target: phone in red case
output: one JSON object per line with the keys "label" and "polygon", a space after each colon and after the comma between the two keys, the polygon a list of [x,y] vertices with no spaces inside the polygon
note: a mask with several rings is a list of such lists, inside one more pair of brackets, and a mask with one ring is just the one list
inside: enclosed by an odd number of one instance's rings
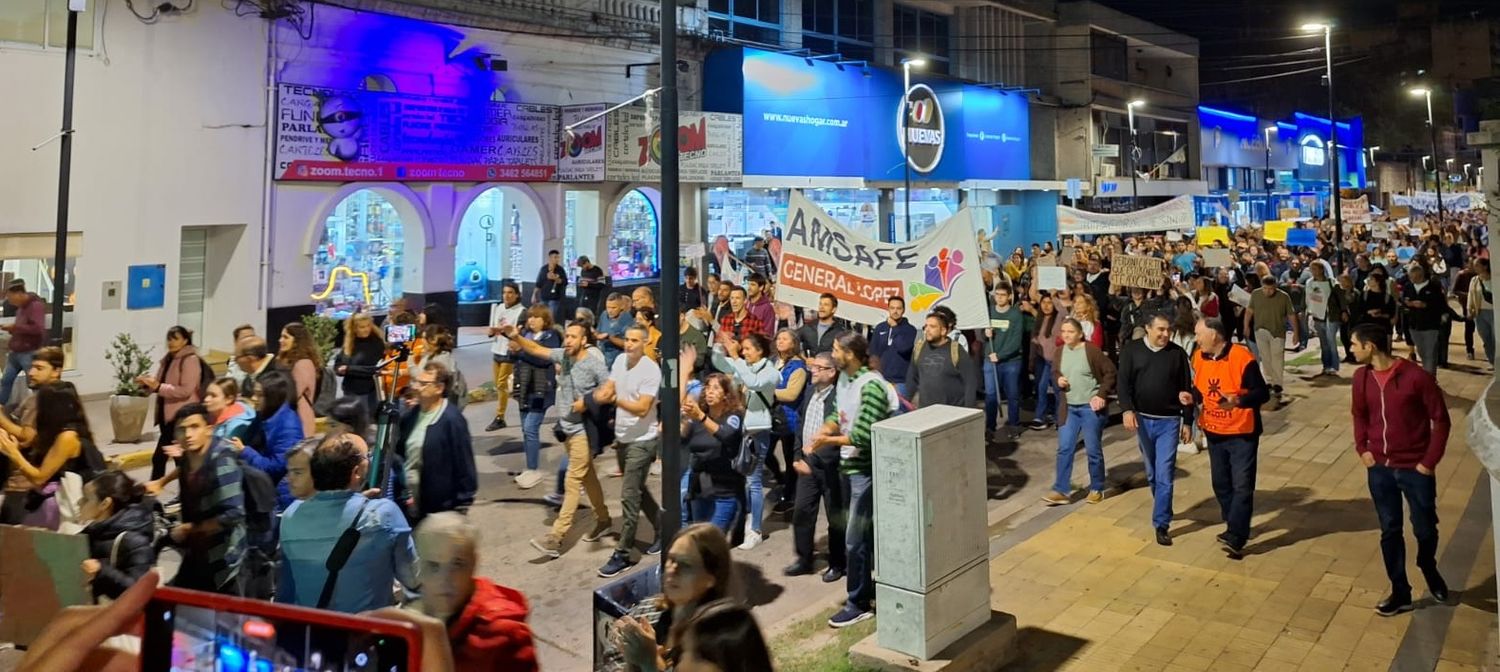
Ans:
{"label": "phone in red case", "polygon": [[142,672],[420,672],[421,632],[411,624],[208,593],[164,587],[157,590],[147,608],[141,654]]}

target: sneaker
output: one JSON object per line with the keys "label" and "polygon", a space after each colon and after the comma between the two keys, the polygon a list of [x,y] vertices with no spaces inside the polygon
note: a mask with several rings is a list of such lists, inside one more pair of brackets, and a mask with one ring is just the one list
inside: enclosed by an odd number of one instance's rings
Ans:
{"label": "sneaker", "polygon": [[782,570],[782,574],[789,577],[809,575],[813,574],[815,570],[812,565],[805,563],[801,561],[797,561]]}
{"label": "sneaker", "polygon": [[1033,421],[1025,426],[1029,429],[1035,431],[1041,431],[1047,429],[1051,424],[1043,420],[1039,419]]}
{"label": "sneaker", "polygon": [[486,432],[492,432],[507,428],[507,424],[504,419],[500,417],[496,417],[485,429]]}
{"label": "sneaker", "polygon": [[772,509],[772,513],[775,515],[784,515],[790,512],[795,508],[794,504],[795,503],[788,499],[781,499]]}
{"label": "sneaker", "polygon": [[554,492],[548,494],[543,498],[545,503],[555,508],[561,507],[565,496],[561,493]]}
{"label": "sneaker", "polygon": [[745,533],[744,542],[737,547],[738,550],[748,551],[755,548],[764,541],[764,536],[759,532],[750,530]]}
{"label": "sneaker", "polygon": [[1188,442],[1184,443],[1179,443],[1177,449],[1179,454],[1193,455],[1201,452],[1198,446],[1192,442]]}
{"label": "sneaker", "polygon": [[1382,617],[1387,617],[1394,616],[1401,613],[1412,611],[1414,607],[1410,595],[1400,596],[1392,594],[1376,605],[1375,612]]}
{"label": "sneaker", "polygon": [[612,534],[612,519],[604,519],[597,522],[592,530],[582,537],[583,542],[595,543]]}
{"label": "sneaker", "polygon": [[628,555],[617,552],[611,556],[608,562],[597,571],[598,575],[603,578],[612,578],[619,575],[636,564]]}
{"label": "sneaker", "polygon": [[1086,499],[1087,504],[1096,504],[1102,502],[1104,499],[1104,493],[1101,491],[1090,491]]}
{"label": "sneaker", "polygon": [[537,486],[543,480],[543,476],[540,471],[528,469],[515,477],[515,483],[522,489],[530,489]]}
{"label": "sneaker", "polygon": [[1054,491],[1052,491],[1041,498],[1042,502],[1048,506],[1056,506],[1068,504],[1071,501],[1069,497]]}
{"label": "sneaker", "polygon": [[543,537],[530,539],[531,546],[544,555],[548,556],[555,559],[561,557],[561,539],[552,534],[548,534]]}
{"label": "sneaker", "polygon": [[870,619],[875,615],[873,610],[854,608],[856,607],[847,606],[829,619],[828,623],[830,627],[837,628],[845,628]]}
{"label": "sneaker", "polygon": [[658,536],[651,546],[646,549],[645,555],[650,556],[657,556],[661,554],[663,549],[662,541],[659,534]]}
{"label": "sneaker", "polygon": [[845,578],[845,573],[843,569],[834,567],[830,567],[822,574],[822,581],[825,583],[833,583]]}

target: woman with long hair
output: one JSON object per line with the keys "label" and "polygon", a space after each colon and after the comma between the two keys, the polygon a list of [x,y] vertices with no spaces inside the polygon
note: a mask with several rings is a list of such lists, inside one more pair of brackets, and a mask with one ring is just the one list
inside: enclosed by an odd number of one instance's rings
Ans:
{"label": "woman with long hair", "polygon": [[84,486],[80,517],[85,526],[82,532],[89,541],[89,557],[81,564],[95,599],[116,599],[154,566],[157,554],[154,547],[154,521],[150,506],[145,500],[145,488],[122,472],[111,470],[98,475]]}
{"label": "woman with long hair", "polygon": [[683,629],[676,624],[687,625],[701,607],[724,599],[729,595],[732,565],[728,540],[718,527],[703,522],[682,529],[668,550],[662,574],[662,594],[646,600],[614,623],[606,637],[632,670],[672,670],[678,661]]}
{"label": "woman with long hair", "polygon": [[84,482],[105,469],[102,455],[95,446],[83,407],[71,383],[57,382],[40,386],[37,390],[37,425],[35,438],[24,452],[15,439],[7,433],[0,432],[0,452],[11,461],[13,481],[6,486],[9,495],[23,497],[24,512],[18,524],[62,531],[64,524],[73,525],[78,522]]}
{"label": "woman with long hair", "polygon": [[1075,318],[1067,318],[1062,327],[1063,344],[1056,354],[1053,365],[1058,388],[1063,392],[1058,414],[1059,432],[1055,481],[1052,489],[1041,499],[1049,506],[1070,503],[1072,490],[1071,479],[1075,454],[1080,434],[1085,445],[1089,477],[1089,493],[1086,501],[1092,504],[1103,500],[1105,485],[1105,468],[1102,447],[1102,433],[1107,419],[1106,400],[1114,390],[1116,370],[1113,364],[1097,346],[1084,340],[1082,325]]}
{"label": "woman with long hair", "polygon": [[1201,314],[1195,306],[1194,298],[1188,296],[1184,296],[1177,299],[1175,315],[1171,328],[1171,340],[1191,355],[1196,345],[1195,331],[1197,322],[1200,317],[1213,317]]}
{"label": "woman with long hair", "polygon": [[175,440],[176,413],[185,405],[201,401],[199,389],[202,382],[203,369],[196,349],[192,343],[192,332],[181,326],[173,326],[168,330],[166,338],[166,353],[159,363],[156,376],[139,376],[135,382],[148,392],[157,394],[156,423],[159,428],[158,444],[152,456],[151,479],[160,478],[166,471],[167,457],[163,449]]}
{"label": "woman with long hair", "polygon": [[293,502],[286,479],[288,454],[296,444],[306,437],[294,406],[293,383],[285,373],[276,373],[262,376],[251,398],[258,413],[244,439],[229,439],[232,445],[246,463],[264,472],[276,484],[278,496],[278,510],[283,510]]}
{"label": "woman with long hair", "polygon": [[453,354],[456,344],[455,338],[446,326],[439,324],[430,324],[425,328],[424,339],[427,344],[421,360],[416,363],[414,370],[421,371],[430,363],[439,363],[454,375],[454,383],[446,390],[449,402],[461,408],[466,404],[467,385],[459,383],[464,379]]}
{"label": "woman with long hair", "polygon": [[771,656],[763,634],[749,608],[732,600],[719,600],[699,609],[691,620],[684,624],[677,639],[679,643],[677,661],[673,672],[768,672],[774,669]]}
{"label": "woman with long hair", "polygon": [[257,413],[253,408],[239,399],[239,386],[234,378],[226,376],[218,379],[209,385],[204,397],[204,405],[214,419],[214,437],[224,439],[243,439],[248,433]]}
{"label": "woman with long hair", "polygon": [[781,456],[780,467],[772,471],[779,484],[782,496],[772,512],[784,513],[792,508],[796,489],[797,472],[792,468],[801,422],[798,410],[808,386],[809,374],[806,363],[802,355],[800,340],[794,330],[785,329],[777,332],[774,341],[774,360],[780,376],[775,393],[775,405],[772,412],[772,448],[770,455],[775,457],[775,448],[779,444]]}
{"label": "woman with long hair", "polygon": [[378,366],[384,355],[386,347],[382,332],[376,326],[373,319],[368,313],[353,313],[346,321],[342,346],[335,360],[335,371],[343,377],[342,394],[363,399],[370,413],[377,411],[379,401],[377,380]]}
{"label": "woman with long hair", "polygon": [[316,415],[313,406],[323,369],[322,358],[309,330],[298,321],[285,325],[280,334],[277,361],[289,371],[295,384],[294,408],[301,422],[303,434],[310,435],[315,431]]}
{"label": "woman with long hair", "polygon": [[755,443],[756,463],[747,477],[748,518],[743,543],[739,546],[740,550],[751,550],[763,540],[761,520],[764,506],[763,476],[771,442],[773,398],[781,376],[769,358],[771,344],[767,337],[759,333],[747,333],[738,343],[726,332],[720,332],[720,344],[715,347],[712,357],[715,369],[730,372],[745,389],[746,406],[744,431]]}
{"label": "woman with long hair", "polygon": [[1090,293],[1085,292],[1073,298],[1069,317],[1079,323],[1083,339],[1098,348],[1102,348],[1104,344],[1104,329],[1098,305]]}
{"label": "woman with long hair", "polygon": [[731,458],[737,453],[742,436],[742,422],[743,402],[734,383],[724,374],[715,373],[707,376],[700,399],[684,398],[683,403],[684,418],[682,431],[683,443],[689,454],[690,478],[684,491],[684,508],[691,522],[710,522],[728,535],[738,514],[738,504],[745,487],[745,477],[733,468]]}
{"label": "woman with long hair", "polygon": [[1031,291],[1032,301],[1022,306],[1036,321],[1032,341],[1033,369],[1037,378],[1036,403],[1033,420],[1027,427],[1034,430],[1043,430],[1055,423],[1054,414],[1056,407],[1055,398],[1058,393],[1052,371],[1052,361],[1059,346],[1063,317],[1060,301],[1050,296],[1039,295],[1033,284]]}
{"label": "woman with long hair", "polygon": [[[526,469],[514,479],[516,484],[523,489],[535,488],[544,478],[540,471],[541,429],[546,410],[556,402],[556,388],[555,367],[550,359],[539,358],[521,352],[515,354],[516,360],[513,378],[513,397],[520,406]],[[544,305],[534,305],[526,311],[524,337],[546,348],[554,349],[562,347],[561,336],[553,326],[552,312]]]}

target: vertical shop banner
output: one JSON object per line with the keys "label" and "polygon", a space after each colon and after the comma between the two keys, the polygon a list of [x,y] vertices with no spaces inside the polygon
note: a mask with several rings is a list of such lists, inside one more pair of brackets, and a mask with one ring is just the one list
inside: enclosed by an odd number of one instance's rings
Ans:
{"label": "vertical shop banner", "polygon": [[[561,108],[556,180],[562,182],[602,182],[605,178],[605,119],[602,113],[608,108],[605,103],[565,106]],[[569,132],[563,129],[600,114],[590,122],[578,125]]]}
{"label": "vertical shop banner", "polygon": [[276,180],[314,181],[549,181],[556,170],[559,132],[558,110],[555,106],[490,101],[489,97],[464,99],[385,92],[343,90],[284,83],[279,87],[276,126]]}
{"label": "vertical shop banner", "polygon": [[1347,224],[1369,224],[1372,218],[1367,196],[1362,196],[1357,199],[1351,199],[1341,200],[1340,207],[1342,221]]}
{"label": "vertical shop banner", "polygon": [[839,298],[838,316],[859,324],[876,324],[887,317],[888,297],[903,296],[913,323],[919,323],[931,309],[944,304],[956,312],[959,328],[981,328],[988,325],[988,310],[979,265],[981,259],[969,209],[963,209],[914,242],[897,244],[875,242],[852,232],[799,192],[792,190],[780,258],[777,299],[804,308],[816,307],[820,294],[828,292]]}
{"label": "vertical shop banner", "polygon": [[[678,133],[680,181],[692,183],[739,182],[742,178],[742,121],[740,115],[682,111]],[[623,108],[610,114],[605,125],[605,174],[608,181],[656,183],[660,181],[661,133],[658,114],[639,108]]]}

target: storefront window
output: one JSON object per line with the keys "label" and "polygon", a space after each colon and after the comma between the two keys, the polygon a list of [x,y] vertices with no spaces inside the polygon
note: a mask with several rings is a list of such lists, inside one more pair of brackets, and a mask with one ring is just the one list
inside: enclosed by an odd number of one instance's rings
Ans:
{"label": "storefront window", "polygon": [[390,202],[372,190],[359,190],[341,201],[326,220],[318,248],[314,252],[314,279],[312,296],[319,314],[340,319],[360,310],[384,312],[402,291],[403,222]]}
{"label": "storefront window", "polygon": [[567,192],[565,196],[565,230],[563,254],[563,262],[568,271],[569,283],[569,291],[573,292],[578,276],[578,270],[576,262],[578,255],[576,242],[577,234],[577,219],[578,199],[577,192]]}
{"label": "storefront window", "polygon": [[[0,262],[0,285],[8,286],[14,280],[24,281],[27,290],[37,295],[47,306],[47,315],[45,319],[50,334],[46,337],[50,343],[51,309],[55,289],[54,280],[54,258],[40,256],[46,251],[34,250],[39,255],[34,258],[7,258]],[[64,276],[64,295],[63,332],[64,368],[69,370],[75,367],[74,348],[74,337],[76,329],[76,257],[68,257]],[[27,242],[44,242],[50,248],[56,237],[50,236],[9,236],[0,244],[14,251],[16,238],[36,239]],[[7,303],[3,308],[7,323],[15,314],[15,309]]]}
{"label": "storefront window", "polygon": [[460,302],[479,302],[498,298],[498,285],[506,276],[503,258],[502,236],[507,234],[506,222],[510,204],[501,189],[489,189],[478,196],[466,210],[460,224],[455,254],[455,287]]}
{"label": "storefront window", "polygon": [[614,214],[609,253],[610,273],[615,281],[657,277],[659,273],[659,264],[657,256],[657,237],[658,217],[655,205],[642,190],[636,189],[627,194],[619,204]]}
{"label": "storefront window", "polygon": [[[735,254],[743,255],[754,238],[783,227],[787,215],[790,189],[716,189],[709,192],[708,233],[710,240],[722,235],[727,237]],[[879,191],[874,189],[813,189],[802,192],[807,198],[818,204],[836,220],[856,233],[872,240],[877,240],[879,233]]]}
{"label": "storefront window", "polygon": [[894,210],[896,219],[894,227],[894,242],[905,242],[920,238],[953,215],[959,208],[959,194],[956,189],[916,189],[912,190],[911,206],[910,231],[906,226],[904,189],[895,190]]}

